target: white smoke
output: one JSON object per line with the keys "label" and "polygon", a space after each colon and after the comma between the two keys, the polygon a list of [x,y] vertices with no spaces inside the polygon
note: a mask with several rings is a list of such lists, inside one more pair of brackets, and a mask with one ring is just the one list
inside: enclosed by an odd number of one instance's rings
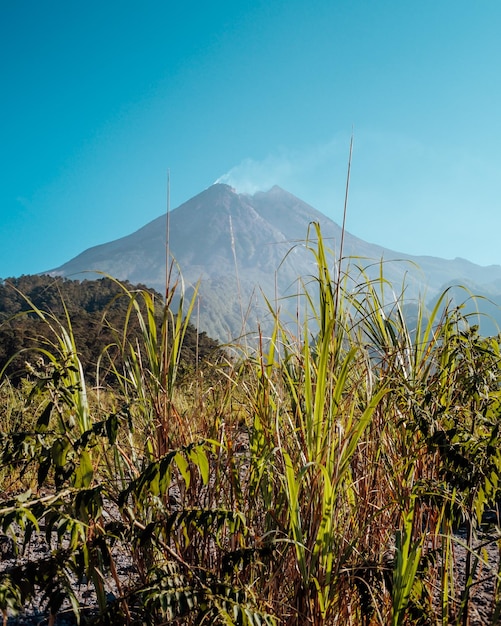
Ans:
{"label": "white smoke", "polygon": [[309,202],[315,199],[315,190],[322,189],[326,191],[332,187],[336,171],[344,171],[345,166],[343,150],[347,155],[347,148],[346,137],[341,140],[337,139],[324,144],[309,147],[301,151],[281,150],[274,154],[270,154],[261,160],[247,158],[217,179],[214,183],[225,183],[236,189],[240,193],[253,194],[258,191],[266,191],[275,185],[279,186]]}
{"label": "white smoke", "polygon": [[245,159],[239,164],[217,179],[214,183],[224,183],[229,185],[236,189],[239,193],[253,194],[258,191],[266,191],[276,184],[286,188],[289,181],[295,168],[289,157],[284,155],[280,156],[270,155],[260,162],[250,158]]}

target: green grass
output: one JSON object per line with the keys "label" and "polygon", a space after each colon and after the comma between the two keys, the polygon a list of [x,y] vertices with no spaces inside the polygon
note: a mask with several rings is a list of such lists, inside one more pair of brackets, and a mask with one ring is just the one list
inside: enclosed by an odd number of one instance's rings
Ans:
{"label": "green grass", "polygon": [[[5,378],[0,387],[2,405],[0,530],[25,542],[42,527],[52,552],[43,562],[15,567],[0,576],[0,606],[6,615],[20,611],[35,594],[42,598],[48,615],[56,616],[67,599],[77,616],[85,617],[74,591],[76,582],[86,581],[95,591],[98,608],[93,624],[199,624],[370,625],[467,624],[477,571],[486,557],[473,549],[483,513],[499,496],[501,402],[499,338],[481,338],[459,309],[449,309],[445,292],[432,312],[419,305],[411,327],[405,316],[405,298],[394,296],[383,278],[370,282],[354,260],[332,275],[333,260],[314,224],[306,242],[318,271],[314,280],[303,285],[304,314],[293,328],[272,309],[275,329],[254,348],[236,346],[210,373],[194,370],[191,385],[179,382],[180,352],[195,299],[173,311],[165,302],[160,330],[154,316],[159,304],[151,293],[123,288],[130,303],[122,329],[114,329],[116,340],[102,353],[99,366],[115,384],[88,389],[68,315],[62,321],[34,307],[35,313],[47,323],[52,339],[39,344],[39,360],[18,389]],[[461,523],[466,529],[466,577],[459,585],[455,531]],[[117,575],[116,550],[125,550],[136,574],[126,585]],[[127,328],[134,318],[140,326],[140,339],[128,340]],[[498,591],[491,610],[492,625],[501,611]],[[109,600],[104,580],[114,581],[115,600]],[[498,568],[492,572],[497,589],[501,588]],[[121,351],[120,370],[110,356]],[[15,491],[10,476],[19,477]]]}

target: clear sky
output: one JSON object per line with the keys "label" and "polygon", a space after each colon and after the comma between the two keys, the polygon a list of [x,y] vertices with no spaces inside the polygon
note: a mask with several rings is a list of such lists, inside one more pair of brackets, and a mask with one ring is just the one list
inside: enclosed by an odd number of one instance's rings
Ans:
{"label": "clear sky", "polygon": [[58,266],[89,247],[127,235],[163,213],[166,206],[166,172],[170,168],[172,209],[220,179],[245,192],[278,184],[341,223],[350,135],[354,128],[354,146],[347,228],[352,234],[398,251],[452,258],[460,256],[481,264],[501,263],[501,1],[497,0],[219,0],[205,1],[135,0],[0,0],[0,163],[0,278],[40,272]]}

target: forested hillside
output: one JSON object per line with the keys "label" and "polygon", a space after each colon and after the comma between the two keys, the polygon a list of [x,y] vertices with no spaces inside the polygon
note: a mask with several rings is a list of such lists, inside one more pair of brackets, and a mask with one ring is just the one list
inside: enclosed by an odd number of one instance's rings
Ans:
{"label": "forested hillside", "polygon": [[[96,367],[105,347],[115,345],[118,336],[122,337],[126,323],[128,336],[132,338],[140,332],[136,316],[128,317],[128,310],[131,301],[127,293],[147,288],[141,285],[134,286],[127,282],[120,284],[109,278],[82,281],[59,278],[55,279],[46,275],[28,275],[18,278],[6,279],[0,283],[0,370],[5,369],[11,380],[17,381],[26,373],[27,364],[36,361],[37,355],[35,348],[42,347],[51,341],[50,325],[55,319],[66,325],[70,322],[86,377],[95,382]],[[218,344],[204,333],[197,334],[195,327],[189,324],[182,351],[183,369],[189,369],[209,358],[217,351]],[[160,328],[163,311],[163,297],[148,288],[158,302],[158,323]],[[115,359],[119,359],[119,351],[112,348],[108,351]],[[44,320],[39,312],[44,314]]]}

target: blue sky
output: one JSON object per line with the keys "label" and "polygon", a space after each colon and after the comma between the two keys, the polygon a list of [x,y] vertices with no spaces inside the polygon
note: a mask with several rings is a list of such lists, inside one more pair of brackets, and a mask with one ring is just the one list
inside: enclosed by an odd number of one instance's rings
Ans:
{"label": "blue sky", "polygon": [[1,150],[0,205],[0,278],[54,269],[85,249],[131,233],[166,210],[166,170],[171,172],[171,207],[175,207],[220,179],[246,192],[279,184],[341,223],[350,132],[355,136],[347,227],[354,235],[397,251],[454,258],[460,256],[481,264],[500,263],[501,201],[501,5],[500,0],[424,0],[417,2],[378,0],[253,0],[198,2],[88,0],[83,3],[54,0],[3,0],[0,5]]}

